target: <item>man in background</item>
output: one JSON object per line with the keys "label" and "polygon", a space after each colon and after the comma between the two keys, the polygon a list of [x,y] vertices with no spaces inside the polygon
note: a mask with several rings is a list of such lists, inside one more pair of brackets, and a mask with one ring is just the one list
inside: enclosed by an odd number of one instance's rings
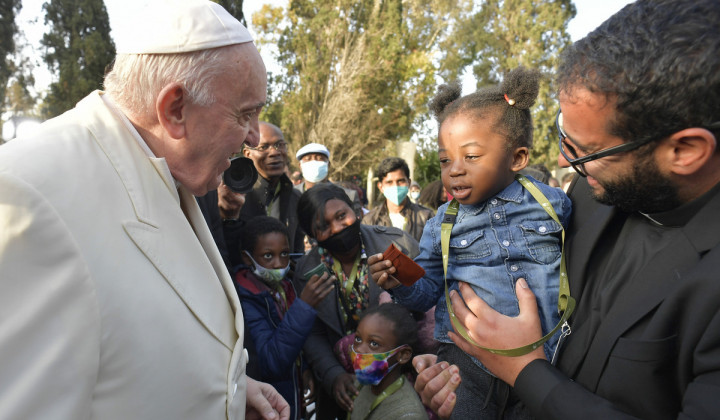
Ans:
{"label": "man in background", "polygon": [[[237,222],[232,219],[224,219],[224,232],[232,266],[242,263],[240,256],[239,238],[245,225],[255,216],[269,216],[280,220],[288,229],[290,247],[292,253],[304,253],[304,234],[298,225],[297,210],[297,204],[300,194],[285,173],[287,145],[282,132],[277,126],[266,122],[259,122],[259,142],[257,146],[246,145],[243,150],[244,156],[252,160],[259,176],[251,192],[246,194],[240,208]],[[219,194],[224,197],[229,194],[238,194],[226,189],[220,189]],[[227,203],[232,203],[233,199],[225,199]],[[226,209],[231,205],[227,204]]]}
{"label": "man in background", "polygon": [[406,162],[398,157],[388,157],[381,162],[376,171],[378,179],[377,187],[385,199],[362,218],[362,223],[371,225],[392,226],[405,231],[419,241],[422,235],[425,223],[435,215],[433,211],[411,201],[408,196],[410,181],[410,171]]}
{"label": "man in background", "polygon": [[[296,157],[300,165],[303,178],[303,182],[294,186],[302,193],[311,188],[315,185],[322,182],[328,182],[330,152],[324,145],[316,143],[309,143],[298,150]],[[363,216],[362,203],[357,191],[347,188],[341,186],[353,203],[353,209],[359,218]]]}

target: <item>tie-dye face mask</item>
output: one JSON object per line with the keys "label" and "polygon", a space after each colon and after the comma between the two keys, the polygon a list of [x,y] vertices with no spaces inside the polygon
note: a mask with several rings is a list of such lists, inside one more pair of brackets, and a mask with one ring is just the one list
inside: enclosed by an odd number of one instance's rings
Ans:
{"label": "tie-dye face mask", "polygon": [[382,380],[392,369],[396,367],[398,363],[389,366],[388,360],[408,345],[402,345],[390,351],[382,353],[357,353],[354,349],[354,344],[351,348],[351,355],[356,378],[360,384],[367,385],[378,385]]}

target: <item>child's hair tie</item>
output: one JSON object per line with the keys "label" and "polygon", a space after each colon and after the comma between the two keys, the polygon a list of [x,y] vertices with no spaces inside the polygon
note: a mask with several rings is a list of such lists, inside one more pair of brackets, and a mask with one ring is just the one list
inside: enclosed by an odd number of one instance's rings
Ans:
{"label": "child's hair tie", "polygon": [[516,102],[515,101],[514,99],[510,99],[507,94],[504,94],[504,97],[507,102],[510,106],[514,106]]}

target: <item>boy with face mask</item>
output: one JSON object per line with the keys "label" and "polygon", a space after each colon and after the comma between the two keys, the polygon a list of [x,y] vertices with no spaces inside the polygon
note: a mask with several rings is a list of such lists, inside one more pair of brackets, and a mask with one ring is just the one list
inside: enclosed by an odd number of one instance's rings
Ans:
{"label": "boy with face mask", "polygon": [[384,198],[382,202],[364,216],[362,222],[366,224],[396,227],[405,231],[419,241],[421,237],[426,222],[434,216],[434,211],[413,202],[408,196],[410,184],[410,172],[407,163],[399,157],[388,157],[381,162],[376,171],[378,179],[377,186]]}
{"label": "boy with face mask", "polygon": [[291,407],[291,419],[301,419],[304,410],[303,397],[307,390],[312,396],[314,387],[311,373],[304,368],[301,357],[301,350],[310,331],[316,316],[315,306],[333,289],[334,279],[326,273],[309,281],[298,298],[295,289],[287,276],[290,261],[287,229],[277,218],[265,216],[254,217],[247,225],[242,240],[242,259],[244,263],[235,275],[235,284],[242,306],[246,331],[245,346],[250,354],[247,369],[248,376],[270,383],[284,397]]}

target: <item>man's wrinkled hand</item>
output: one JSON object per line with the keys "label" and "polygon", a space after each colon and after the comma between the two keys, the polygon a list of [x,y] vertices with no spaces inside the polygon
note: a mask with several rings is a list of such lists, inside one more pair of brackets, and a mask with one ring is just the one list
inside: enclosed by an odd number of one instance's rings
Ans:
{"label": "man's wrinkled hand", "polygon": [[436,363],[437,356],[429,354],[415,356],[412,363],[418,373],[415,385],[415,389],[419,394],[424,405],[428,407],[444,419],[449,418],[454,408],[456,401],[456,395],[455,391],[460,384],[461,380],[458,367],[454,365],[450,365],[444,361]]}

